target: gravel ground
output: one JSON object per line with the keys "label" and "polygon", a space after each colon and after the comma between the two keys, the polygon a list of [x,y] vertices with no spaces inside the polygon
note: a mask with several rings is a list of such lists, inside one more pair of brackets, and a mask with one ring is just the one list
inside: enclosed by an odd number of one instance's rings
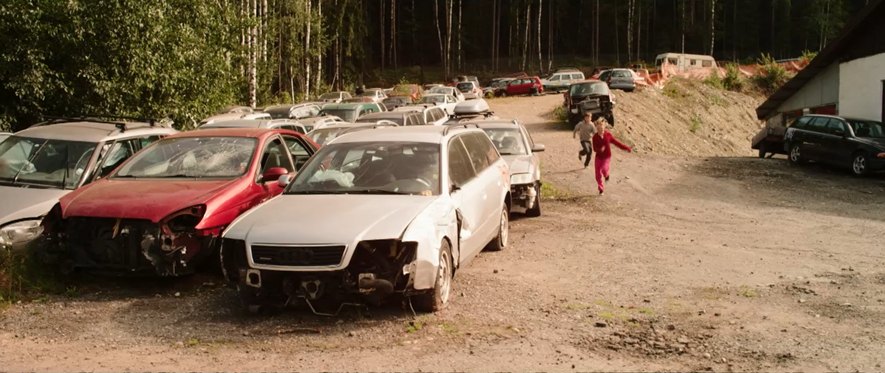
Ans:
{"label": "gravel ground", "polygon": [[[705,134],[657,133],[635,118],[631,132],[619,122],[617,133],[640,150],[632,155],[614,150],[613,175],[604,198],[596,196],[592,169],[585,170],[574,156],[579,147],[567,127],[550,122],[551,110],[562,101],[557,95],[539,97],[495,99],[491,104],[500,116],[520,118],[548,151],[541,153],[547,187],[541,218],[513,218],[510,247],[501,252],[484,253],[458,273],[450,307],[434,315],[416,315],[398,306],[348,311],[336,318],[315,317],[303,309],[290,309],[275,315],[249,317],[240,310],[234,291],[210,275],[160,281],[81,278],[72,282],[73,292],[9,306],[0,312],[0,367],[14,371],[94,370],[99,371],[144,370],[182,371],[373,370],[524,370],[563,371],[603,370],[826,371],[880,371],[885,360],[885,271],[881,239],[885,233],[883,177],[857,179],[840,170],[816,166],[790,167],[785,160],[748,158],[749,149],[728,147],[755,132],[755,123],[743,124],[708,142],[722,145],[716,158],[653,151],[658,141]],[[619,112],[642,97],[619,98]]]}

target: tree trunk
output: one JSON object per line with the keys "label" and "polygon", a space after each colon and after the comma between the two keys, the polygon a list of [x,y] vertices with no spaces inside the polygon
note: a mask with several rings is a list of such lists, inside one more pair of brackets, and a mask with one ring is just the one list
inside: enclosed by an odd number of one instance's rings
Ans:
{"label": "tree trunk", "polygon": [[311,65],[310,60],[311,52],[310,48],[311,44],[311,30],[312,18],[311,14],[312,6],[312,0],[307,0],[306,5],[307,9],[305,47],[305,55],[303,56],[305,69],[305,99],[308,99],[311,95]]}
{"label": "tree trunk", "polygon": [[632,33],[634,17],[634,0],[628,0],[627,5],[627,21],[626,34],[627,58],[628,62],[632,60],[632,45],[633,47],[632,38]]}
{"label": "tree trunk", "polygon": [[[437,34],[439,43],[440,51],[440,58],[442,63],[444,67],[444,71],[446,70],[445,63],[446,65],[445,56],[445,50],[440,26],[439,11],[438,0],[434,0],[434,15],[435,23],[437,30]],[[444,78],[448,79],[448,75]]]}
{"label": "tree trunk", "polygon": [[458,40],[457,47],[457,66],[459,70],[463,69],[462,60],[463,53],[462,46],[462,14],[463,0],[458,0],[458,12],[457,35]]}
{"label": "tree trunk", "polygon": [[390,19],[391,34],[390,41],[391,48],[390,58],[394,69],[398,69],[397,52],[397,9],[396,0],[391,0]]}
{"label": "tree trunk", "polygon": [[[325,81],[322,73],[323,69],[323,56],[322,49],[328,48],[326,46],[322,46],[320,50],[318,47],[317,58],[317,67],[316,76],[314,88],[319,91],[321,84]],[[322,26],[324,18],[322,11],[322,4],[323,0],[317,0],[317,6],[318,28],[321,32],[323,30]],[[324,37],[323,40],[329,40]],[[322,43],[327,45],[327,42]]]}
{"label": "tree trunk", "polygon": [[711,0],[711,9],[710,14],[711,18],[710,23],[710,46],[709,55],[713,56],[715,48],[715,14],[716,0]]}
{"label": "tree trunk", "polygon": [[537,27],[537,43],[538,63],[539,63],[538,67],[542,74],[544,69],[542,53],[541,40],[542,13],[543,7],[543,0],[539,0],[538,10]]}
{"label": "tree trunk", "polygon": [[553,1],[548,1],[548,61],[547,72],[552,71],[553,65],[553,52],[554,34],[554,30],[553,23],[554,25],[555,15],[554,10]]}
{"label": "tree trunk", "polygon": [[521,70],[525,71],[526,69],[527,60],[529,45],[530,22],[531,8],[531,2],[529,2],[526,7],[524,36],[523,40],[522,59]]}
{"label": "tree trunk", "polygon": [[248,0],[248,19],[252,21],[249,28],[248,45],[249,60],[248,65],[248,78],[249,100],[249,106],[254,109],[257,105],[257,53],[256,40],[257,42],[257,27],[254,22],[256,13],[257,4],[257,0]]}
{"label": "tree trunk", "polygon": [[451,49],[453,33],[452,25],[453,3],[454,0],[446,0],[446,47],[445,56],[446,60],[445,67],[445,73],[447,77],[451,76],[452,69],[451,68],[452,57],[451,54]]}
{"label": "tree trunk", "polygon": [[637,19],[636,23],[637,27],[635,41],[636,39],[636,48],[634,56],[634,60],[638,61],[642,59],[641,56],[641,51],[642,29],[642,2],[640,1],[637,7],[636,15]]}
{"label": "tree trunk", "polygon": [[380,51],[380,68],[383,73],[385,66],[386,47],[385,24],[385,0],[379,0],[379,13],[380,11],[379,19],[380,25],[379,29]]}
{"label": "tree trunk", "polygon": [[594,44],[595,48],[594,59],[594,65],[599,66],[599,55],[600,49],[599,45],[600,39],[599,41],[600,27],[599,28],[600,20],[600,0],[596,0],[595,19],[594,25],[595,29],[595,40]]}
{"label": "tree trunk", "polygon": [[498,0],[492,0],[492,15],[491,50],[491,65],[493,71],[497,71],[497,43],[498,23],[497,6]]}

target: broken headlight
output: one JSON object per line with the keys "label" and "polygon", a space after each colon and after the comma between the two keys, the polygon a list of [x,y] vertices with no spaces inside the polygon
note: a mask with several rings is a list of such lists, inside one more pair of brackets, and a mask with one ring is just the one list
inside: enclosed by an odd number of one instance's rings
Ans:
{"label": "broken headlight", "polygon": [[534,181],[531,174],[529,173],[518,173],[520,174],[515,174],[511,175],[511,185],[530,184],[532,184]]}
{"label": "broken headlight", "polygon": [[25,243],[34,239],[42,233],[43,229],[41,225],[41,221],[37,219],[33,219],[31,220],[24,220],[5,225],[0,230],[0,246],[10,246]]}
{"label": "broken headlight", "polygon": [[202,219],[206,209],[204,205],[196,205],[179,211],[164,219],[166,227],[173,233],[192,232]]}

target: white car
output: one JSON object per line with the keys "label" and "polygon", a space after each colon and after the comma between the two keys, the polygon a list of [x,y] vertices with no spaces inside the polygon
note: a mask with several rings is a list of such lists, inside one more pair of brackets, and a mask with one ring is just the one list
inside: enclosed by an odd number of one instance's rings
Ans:
{"label": "white car", "polygon": [[446,123],[449,117],[445,110],[435,105],[425,104],[413,105],[405,106],[394,109],[394,112],[415,112],[422,113],[424,124],[437,126]]}
{"label": "white car", "polygon": [[360,94],[355,97],[366,97],[371,98],[372,102],[379,104],[389,96],[380,88],[371,88],[366,90],[361,94]]}
{"label": "white car", "polygon": [[312,130],[314,128],[306,126],[298,121],[291,119],[254,120],[244,119],[242,120],[218,121],[203,125],[198,128],[198,130],[224,128],[260,128],[283,129],[290,130],[301,133],[306,133]]}
{"label": "white car", "polygon": [[344,120],[337,116],[331,115],[325,115],[321,116],[301,119],[297,121],[306,127],[304,128],[308,128],[308,132],[316,129],[320,129],[335,124],[344,123]]}
{"label": "white car", "polygon": [[319,145],[323,145],[342,135],[347,133],[387,126],[399,126],[395,123],[386,120],[384,121],[365,123],[357,123],[341,122],[325,126],[321,128],[315,129],[305,135]]}
{"label": "white car", "polygon": [[345,91],[337,91],[335,92],[329,92],[324,94],[319,97],[319,101],[320,100],[327,103],[340,103],[344,100],[352,97],[350,93]]}
{"label": "white car", "polygon": [[542,144],[536,144],[525,127],[516,120],[492,119],[472,122],[485,131],[509,166],[511,183],[511,211],[534,217],[541,215],[541,176],[540,159],[536,153],[543,152],[546,147]]}
{"label": "white car", "polygon": [[199,123],[197,127],[200,127],[217,122],[225,121],[238,120],[242,119],[245,120],[269,120],[273,119],[269,113],[259,112],[250,112],[246,113],[231,113],[219,114],[206,118]]}
{"label": "white car", "polygon": [[446,94],[425,94],[418,103],[421,104],[428,104],[436,106],[441,108],[445,111],[447,115],[453,115],[455,107],[458,103],[453,96]]}
{"label": "white car", "polygon": [[456,102],[462,102],[466,100],[464,94],[455,87],[441,86],[431,88],[424,94],[444,94],[452,96],[458,101]]}
{"label": "white car", "polygon": [[367,130],[341,136],[324,146],[299,172],[283,194],[243,214],[227,228],[223,235],[221,259],[227,280],[236,281],[240,297],[252,312],[264,305],[306,303],[316,314],[336,314],[344,304],[380,303],[394,295],[403,296],[416,310],[431,312],[443,309],[450,299],[453,274],[485,248],[500,250],[508,246],[510,197],[510,178],[507,164],[481,129],[464,126],[415,126]]}

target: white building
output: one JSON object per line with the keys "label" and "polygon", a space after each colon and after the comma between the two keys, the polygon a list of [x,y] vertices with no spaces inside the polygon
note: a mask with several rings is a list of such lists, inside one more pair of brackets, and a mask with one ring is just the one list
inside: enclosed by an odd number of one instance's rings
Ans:
{"label": "white building", "polygon": [[848,24],[839,36],[814,58],[809,65],[768,98],[757,110],[757,118],[782,125],[786,120],[808,113],[831,114],[851,118],[881,121],[885,120],[885,0],[873,0],[859,15]]}

